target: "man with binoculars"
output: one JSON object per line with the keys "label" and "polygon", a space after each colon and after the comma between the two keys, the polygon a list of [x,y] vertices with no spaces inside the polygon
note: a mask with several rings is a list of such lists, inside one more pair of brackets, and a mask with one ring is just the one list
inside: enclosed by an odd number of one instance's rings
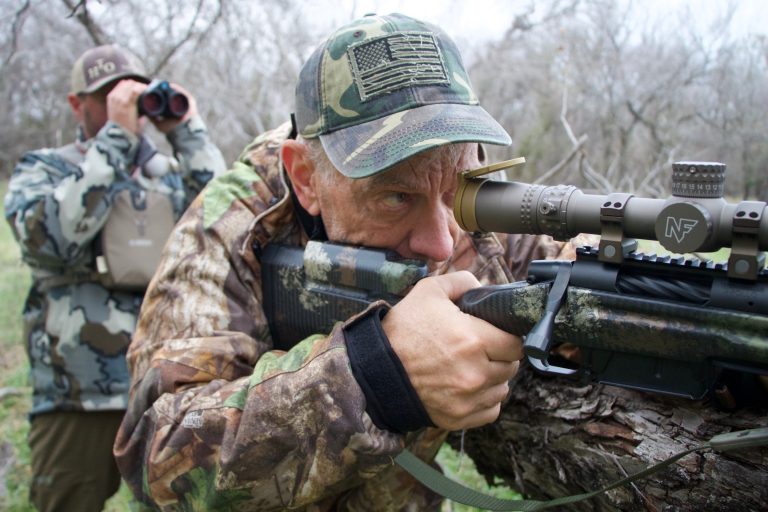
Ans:
{"label": "man with binoculars", "polygon": [[[118,490],[120,479],[112,454],[114,437],[126,407],[129,379],[125,356],[145,290],[114,287],[96,278],[99,258],[111,213],[116,212],[117,197],[128,197],[140,210],[143,198],[158,197],[164,201],[171,226],[206,183],[225,169],[223,157],[211,140],[191,94],[179,86],[160,82],[147,91],[150,80],[138,58],[123,48],[109,44],[86,51],[74,64],[68,101],[79,126],[75,142],[56,149],[47,148],[26,153],[14,169],[5,201],[5,214],[20,245],[23,258],[32,270],[32,286],[24,306],[25,338],[31,365],[33,392],[29,441],[31,452],[32,478],[29,498],[39,510],[101,511],[105,501]],[[162,156],[142,133],[147,119],[166,135],[175,156]],[[139,108],[140,103],[153,108],[170,99],[176,108],[170,111]],[[147,230],[158,221],[157,216],[146,215]],[[128,251],[126,261],[138,258]]]}

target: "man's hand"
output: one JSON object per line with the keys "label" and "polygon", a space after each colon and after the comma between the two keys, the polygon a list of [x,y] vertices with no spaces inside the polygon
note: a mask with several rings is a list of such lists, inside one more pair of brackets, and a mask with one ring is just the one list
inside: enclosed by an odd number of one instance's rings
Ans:
{"label": "man's hand", "polygon": [[169,83],[170,87],[175,90],[186,95],[188,102],[188,110],[182,118],[150,118],[150,120],[161,133],[168,134],[177,126],[188,119],[197,114],[196,100],[186,89],[175,83]]}
{"label": "man's hand", "polygon": [[468,290],[481,285],[471,273],[463,271],[424,279],[418,282],[410,293],[384,317],[382,324],[392,347],[402,363],[431,420],[439,427],[454,430],[477,427],[494,421],[500,413],[501,403],[509,392],[508,382],[516,373],[523,354],[521,338],[507,333],[484,321],[460,311],[454,302]]}
{"label": "man's hand", "polygon": [[[128,79],[124,79],[119,82],[107,96],[107,103],[108,119],[120,125],[126,130],[138,135],[141,131],[143,122],[138,113],[138,99],[141,94],[147,88],[147,84]],[[195,98],[185,89],[174,82],[171,87],[187,96],[189,107],[187,112],[181,119],[171,118],[150,118],[150,120],[160,132],[167,134],[173,130],[176,126],[197,114],[197,108]]]}
{"label": "man's hand", "polygon": [[141,123],[139,119],[137,103],[139,95],[147,88],[146,84],[133,80],[125,79],[119,81],[107,96],[107,118],[123,127],[127,131],[139,135],[141,131]]}

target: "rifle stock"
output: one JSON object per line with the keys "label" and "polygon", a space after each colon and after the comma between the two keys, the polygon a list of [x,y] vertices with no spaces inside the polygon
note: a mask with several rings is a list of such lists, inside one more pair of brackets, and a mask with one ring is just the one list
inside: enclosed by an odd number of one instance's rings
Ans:
{"label": "rifle stock", "polygon": [[266,246],[261,255],[263,302],[275,348],[286,350],[312,334],[328,334],[337,322],[342,322],[365,309],[372,301],[383,300],[393,304],[400,300],[414,283],[428,274],[426,264],[420,261],[400,258],[393,252],[326,242],[310,241],[306,248],[273,244]]}

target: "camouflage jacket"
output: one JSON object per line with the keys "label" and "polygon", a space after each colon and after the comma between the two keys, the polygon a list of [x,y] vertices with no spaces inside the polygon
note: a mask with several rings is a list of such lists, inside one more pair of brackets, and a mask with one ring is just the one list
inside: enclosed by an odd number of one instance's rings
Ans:
{"label": "camouflage jacket", "polygon": [[[227,173],[212,181],[195,201],[179,223],[145,301],[128,357],[132,380],[129,407],[114,446],[122,476],[143,503],[165,510],[431,510],[440,502],[391,461],[406,446],[423,459],[432,460],[445,438],[447,432],[432,428],[401,435],[378,429],[365,411],[365,398],[351,371],[341,324],[328,335],[310,336],[286,352],[275,350],[261,303],[262,294],[258,248],[273,242],[303,246],[307,241],[286,188],[279,158],[280,143],[290,134],[288,124],[256,139]],[[546,237],[478,237],[464,236],[454,257],[455,269],[469,268],[483,283],[505,282],[522,277],[529,259],[559,256],[563,246]]]}
{"label": "camouflage jacket", "polygon": [[227,168],[222,155],[211,141],[202,120],[196,117],[175,128],[168,136],[178,160],[158,154],[149,161],[159,176],[150,179],[141,172],[131,179],[134,159],[141,140],[110,121],[91,139],[83,142],[80,130],[76,144],[57,149],[42,149],[25,154],[14,169],[4,204],[5,214],[20,245],[23,259],[32,269],[32,284],[23,309],[26,343],[31,366],[33,393],[32,415],[57,410],[121,410],[126,408],[129,383],[125,357],[143,294],[109,291],[93,280],[50,287],[45,284],[75,273],[86,275],[94,270],[96,238],[105,222],[117,189],[127,186],[156,190],[170,196],[177,220],[192,199],[210,179]]}

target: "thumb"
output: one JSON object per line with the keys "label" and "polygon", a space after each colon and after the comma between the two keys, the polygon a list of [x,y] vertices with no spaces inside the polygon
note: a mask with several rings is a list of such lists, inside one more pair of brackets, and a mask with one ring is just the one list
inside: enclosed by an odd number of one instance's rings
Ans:
{"label": "thumb", "polygon": [[468,290],[482,286],[474,275],[467,271],[460,271],[434,277],[432,282],[439,287],[448,298],[454,302],[461,298]]}

